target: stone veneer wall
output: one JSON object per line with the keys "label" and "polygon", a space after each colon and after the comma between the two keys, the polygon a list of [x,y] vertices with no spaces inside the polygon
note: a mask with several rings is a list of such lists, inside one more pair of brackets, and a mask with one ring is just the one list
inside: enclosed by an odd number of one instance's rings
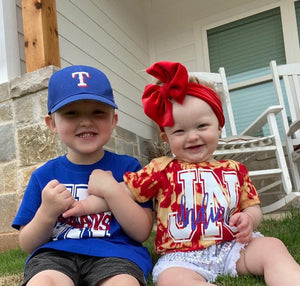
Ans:
{"label": "stone veneer wall", "polygon": [[[0,85],[0,218],[0,251],[16,247],[18,244],[17,231],[11,228],[11,223],[18,209],[24,191],[31,174],[36,168],[48,160],[64,153],[66,148],[61,144],[56,135],[51,132],[44,123],[44,117],[47,112],[47,89],[49,78],[58,68],[53,66],[47,67],[14,79],[9,82]],[[148,162],[148,141],[118,126],[114,131],[111,139],[105,148],[120,154],[124,153],[136,157],[143,166]]]}

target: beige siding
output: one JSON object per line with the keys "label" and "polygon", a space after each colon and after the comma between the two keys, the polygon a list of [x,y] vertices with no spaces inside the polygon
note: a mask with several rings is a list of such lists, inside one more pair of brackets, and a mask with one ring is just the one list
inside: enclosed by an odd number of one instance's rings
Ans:
{"label": "beige siding", "polygon": [[[147,33],[143,15],[144,11],[138,0],[132,0],[130,5],[126,5],[121,1],[75,1],[59,0],[57,4],[59,37],[62,66],[66,66],[72,64],[84,64],[94,66],[105,72],[110,80],[114,90],[117,103],[119,107],[119,115],[120,119],[118,125],[147,138],[151,138],[153,130],[151,121],[144,114],[141,105],[141,97],[144,87],[147,82],[146,74],[142,72],[149,63],[148,53]],[[135,10],[131,9],[135,6]]]}

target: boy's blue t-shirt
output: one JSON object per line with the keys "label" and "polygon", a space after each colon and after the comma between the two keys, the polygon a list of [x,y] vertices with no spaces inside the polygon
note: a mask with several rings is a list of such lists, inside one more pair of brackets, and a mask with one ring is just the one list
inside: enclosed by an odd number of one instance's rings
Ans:
{"label": "boy's blue t-shirt", "polygon": [[[58,218],[56,224],[53,229],[53,236],[51,240],[36,250],[47,248],[87,255],[102,257],[116,257],[129,259],[138,265],[143,271],[146,278],[152,267],[152,262],[147,248],[143,247],[141,243],[135,241],[126,235],[122,230],[119,224],[110,211],[102,213],[64,219],[62,216]],[[77,165],[70,162],[65,155],[49,161],[33,172],[25,192],[21,205],[13,222],[12,226],[17,229],[31,221],[35,214],[41,203],[41,192],[49,181],[56,179],[67,187],[76,199],[81,200],[87,198],[87,186],[90,174],[95,169],[110,170],[118,182],[123,181],[123,176],[126,171],[137,172],[141,167],[137,159],[126,155],[119,155],[105,150],[104,157],[98,162],[92,165]],[[152,202],[148,202],[140,205],[147,208],[152,208]]]}

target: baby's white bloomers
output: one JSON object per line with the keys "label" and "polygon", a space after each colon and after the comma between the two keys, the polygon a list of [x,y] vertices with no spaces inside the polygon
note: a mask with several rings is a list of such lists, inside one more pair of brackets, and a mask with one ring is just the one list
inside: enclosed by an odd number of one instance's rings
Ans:
{"label": "baby's white bloomers", "polygon": [[[245,248],[246,244],[239,243],[234,240],[213,245],[205,249],[197,251],[179,252],[174,252],[164,255],[159,259],[154,267],[152,275],[153,275],[153,280],[156,284],[159,275],[165,270],[172,267],[182,267],[190,269],[202,276],[209,282],[214,282],[217,276],[224,275],[237,276],[236,265],[237,262],[240,257],[241,250]],[[251,237],[262,237],[263,235],[258,232],[254,232]]]}

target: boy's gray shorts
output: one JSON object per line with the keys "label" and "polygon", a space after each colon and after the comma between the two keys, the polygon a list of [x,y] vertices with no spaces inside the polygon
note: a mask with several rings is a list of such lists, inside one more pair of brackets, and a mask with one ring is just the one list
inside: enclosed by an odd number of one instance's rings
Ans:
{"label": "boy's gray shorts", "polygon": [[140,283],[140,285],[145,286],[147,285],[143,272],[136,264],[129,260],[123,258],[111,257],[104,257],[102,258],[77,254],[47,249],[33,256],[26,264],[24,272],[24,280],[22,286],[25,286],[32,277],[42,271],[47,270],[55,270],[63,273],[70,277],[74,281],[74,285],[87,286],[93,286],[100,281],[107,278],[120,274],[128,274],[136,278]]}

